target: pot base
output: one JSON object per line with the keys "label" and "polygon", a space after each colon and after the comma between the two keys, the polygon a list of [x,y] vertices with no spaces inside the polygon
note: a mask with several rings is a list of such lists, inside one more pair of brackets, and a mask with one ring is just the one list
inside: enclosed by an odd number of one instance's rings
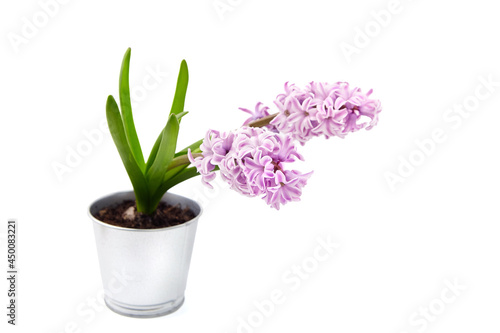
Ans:
{"label": "pot base", "polygon": [[104,298],[106,304],[109,309],[118,314],[125,316],[137,318],[151,318],[158,317],[170,314],[176,311],[183,305],[184,301],[184,297],[178,300],[168,302],[161,304],[146,306],[140,306],[124,304],[113,300],[106,296]]}

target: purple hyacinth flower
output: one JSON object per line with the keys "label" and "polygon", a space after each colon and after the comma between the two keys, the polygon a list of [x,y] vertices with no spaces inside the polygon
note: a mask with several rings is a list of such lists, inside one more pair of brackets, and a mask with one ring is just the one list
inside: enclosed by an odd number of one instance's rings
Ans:
{"label": "purple hyacinth flower", "polygon": [[254,111],[244,108],[238,108],[242,111],[247,113],[251,115],[251,117],[246,120],[243,124],[243,126],[244,126],[251,122],[262,118],[269,115],[269,107],[262,105],[264,104],[260,102],[256,104]]}
{"label": "purple hyacinth flower", "polygon": [[302,189],[306,184],[308,179],[312,174],[312,172],[305,174],[301,174],[295,171],[277,171],[274,181],[276,185],[267,187],[267,192],[264,198],[267,204],[276,209],[279,210],[281,205],[283,205],[291,201],[299,201],[302,193]]}

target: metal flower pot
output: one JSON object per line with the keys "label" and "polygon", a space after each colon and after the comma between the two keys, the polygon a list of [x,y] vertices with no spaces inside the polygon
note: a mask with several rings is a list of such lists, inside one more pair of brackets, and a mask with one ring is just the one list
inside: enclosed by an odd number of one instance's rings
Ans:
{"label": "metal flower pot", "polygon": [[104,298],[107,305],[111,310],[119,314],[132,317],[156,317],[165,315],[173,312],[180,308],[184,301],[184,295],[198,220],[202,212],[200,205],[194,201],[178,195],[167,193],[161,200],[172,205],[180,204],[183,208],[188,206],[195,214],[195,218],[182,224],[170,227],[155,229],[135,229],[119,227],[107,224],[96,219],[94,215],[102,208],[116,204],[124,200],[136,200],[133,191],[117,193],[101,198],[90,205],[88,214],[93,222],[102,279],[105,294]]}

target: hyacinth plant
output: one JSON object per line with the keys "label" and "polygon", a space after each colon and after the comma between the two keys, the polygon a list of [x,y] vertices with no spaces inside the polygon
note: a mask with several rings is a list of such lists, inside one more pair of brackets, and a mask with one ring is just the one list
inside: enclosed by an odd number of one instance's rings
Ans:
{"label": "hyacinth plant", "polygon": [[329,83],[310,82],[304,89],[289,83],[285,83],[285,92],[277,96],[275,102],[278,112],[270,115],[269,108],[259,102],[253,110],[239,109],[251,115],[239,129],[223,132],[209,129],[204,138],[175,153],[181,118],[187,114],[184,107],[188,81],[188,71],[186,62],[182,60],[173,102],[167,123],[155,143],[147,161],[144,159],[133,121],[130,99],[129,78],[130,48],[123,59],[119,85],[121,113],[112,95],[108,97],[106,109],[109,128],[134,189],[138,212],[153,214],[162,197],[171,187],[200,174],[204,184],[211,187],[210,182],[214,180],[218,170],[223,180],[229,184],[231,189],[250,197],[258,196],[265,200],[267,204],[276,209],[291,201],[298,201],[312,172],[305,173],[289,168],[290,163],[304,159],[297,149],[296,141],[302,145],[312,138],[320,136],[344,138],[347,134],[364,128],[368,130],[376,126],[381,108],[380,101],[370,98],[372,90],[365,93],[358,88],[351,88],[347,82]]}

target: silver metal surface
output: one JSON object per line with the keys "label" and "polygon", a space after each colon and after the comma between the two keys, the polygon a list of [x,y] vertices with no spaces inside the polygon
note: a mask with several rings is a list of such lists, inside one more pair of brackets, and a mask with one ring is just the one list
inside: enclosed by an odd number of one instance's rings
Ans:
{"label": "silver metal surface", "polygon": [[107,305],[113,311],[126,316],[135,317],[156,317],[171,313],[178,309],[184,302],[184,295],[198,220],[202,212],[200,205],[194,201],[178,195],[167,193],[162,200],[171,204],[179,204],[183,207],[188,207],[197,215],[191,220],[178,226],[156,229],[138,229],[124,228],[110,225],[97,220],[94,216],[100,209],[120,202],[124,200],[135,200],[134,192],[120,192],[101,198],[90,205],[88,213],[93,222],[101,273],[105,294],[104,298]]}

